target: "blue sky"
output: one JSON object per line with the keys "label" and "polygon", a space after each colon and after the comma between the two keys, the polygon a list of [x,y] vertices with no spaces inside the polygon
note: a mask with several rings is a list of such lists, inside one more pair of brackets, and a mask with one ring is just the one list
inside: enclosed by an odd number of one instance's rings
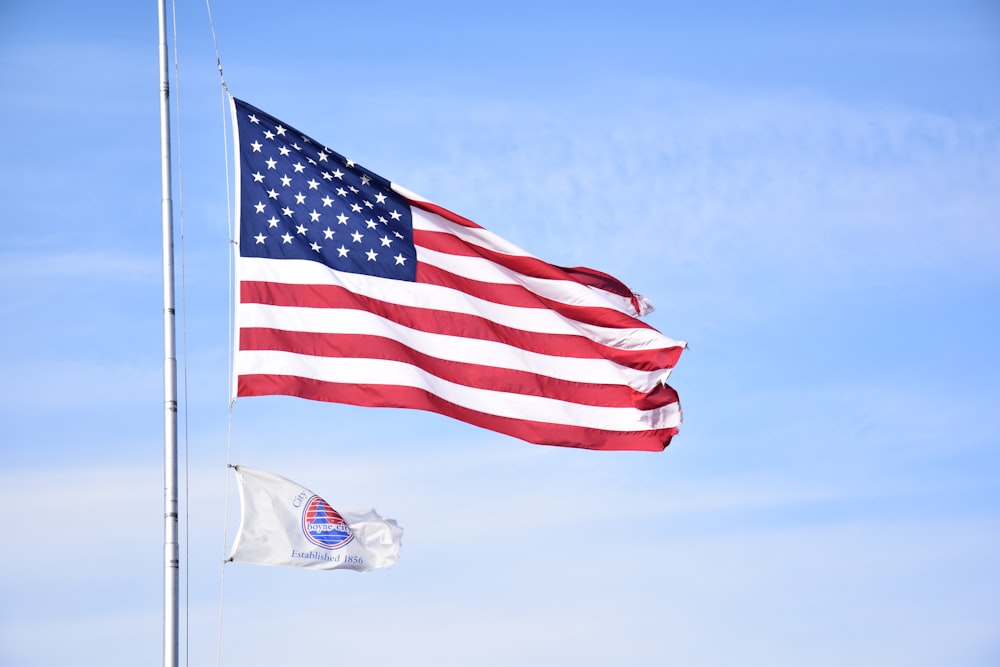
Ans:
{"label": "blue sky", "polygon": [[[653,326],[690,344],[672,377],[686,415],[680,434],[663,454],[586,452],[534,446],[430,414],[319,404],[277,397],[241,399],[229,414],[229,233],[223,105],[207,11],[201,2],[177,7],[179,76],[174,83],[175,197],[183,393],[185,654],[192,664],[257,665],[990,665],[1000,661],[1000,476],[996,334],[1000,318],[1000,10],[992,2],[684,3],[267,3],[250,0],[211,4],[229,90],[380,174],[468,217],[554,264],[593,266],[617,276],[654,301]],[[156,2],[9,2],[0,7],[0,195],[4,206],[0,346],[0,531],[0,665],[153,665],[161,662],[162,482],[162,349]],[[376,508],[406,529],[399,566],[365,575],[233,565],[220,568],[236,527],[238,498],[225,468],[230,429],[232,461],[288,475],[343,509]]]}

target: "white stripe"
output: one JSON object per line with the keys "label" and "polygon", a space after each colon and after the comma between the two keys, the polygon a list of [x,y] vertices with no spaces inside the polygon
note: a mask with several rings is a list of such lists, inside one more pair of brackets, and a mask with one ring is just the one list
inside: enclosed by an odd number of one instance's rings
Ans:
{"label": "white stripe", "polygon": [[680,344],[652,329],[644,328],[612,328],[581,323],[544,308],[525,308],[494,303],[450,288],[337,271],[317,262],[306,260],[251,258],[242,257],[238,260],[240,280],[309,285],[332,285],[344,287],[353,293],[402,306],[432,309],[472,315],[529,332],[544,334],[560,334],[579,335],[607,346],[623,350],[651,350],[672,347]]}
{"label": "white stripe", "polygon": [[454,223],[436,214],[411,206],[413,228],[417,230],[445,232],[455,236],[468,243],[494,251],[514,256],[534,258],[535,257],[514,244],[482,227],[476,227],[472,228]]}
{"label": "white stripe", "polygon": [[593,384],[624,385],[645,393],[667,379],[670,369],[648,372],[632,369],[604,359],[553,356],[524,350],[507,344],[486,340],[425,332],[401,325],[367,311],[347,309],[324,309],[289,307],[259,304],[243,304],[240,309],[239,327],[260,327],[312,333],[373,335],[395,340],[417,351],[439,359],[522,371],[564,380]]}
{"label": "white stripe", "polygon": [[616,431],[643,431],[679,426],[680,410],[676,403],[653,410],[644,411],[628,407],[617,408],[582,405],[556,399],[473,388],[444,380],[409,364],[389,360],[363,359],[323,358],[277,351],[241,351],[237,356],[238,375],[258,374],[287,375],[343,384],[370,384],[412,387],[422,389],[460,406],[483,413],[516,419]]}
{"label": "white stripe", "polygon": [[590,287],[571,280],[560,280],[532,277],[502,266],[484,258],[451,254],[417,246],[417,260],[463,277],[491,284],[520,286],[533,293],[553,301],[573,306],[612,309],[631,315],[630,311],[624,310],[621,296],[613,301],[608,298],[611,294],[602,290],[596,291]]}
{"label": "white stripe", "polygon": [[[436,214],[411,206],[413,228],[417,230],[448,233],[470,244],[508,255],[537,259],[536,257],[504,239],[483,228],[471,228],[451,222]],[[653,305],[643,297],[637,297],[642,305],[643,311],[636,314],[632,299],[595,287],[582,285],[574,281],[570,281],[573,285],[593,291],[591,295],[610,301],[611,307],[632,316],[641,316],[653,312]],[[582,305],[594,305],[585,297],[578,300],[558,296],[558,291],[551,292],[541,286],[552,281],[522,276],[514,283],[525,285],[535,292],[566,303],[578,303]],[[393,188],[411,200],[426,201],[427,200],[393,183]],[[460,273],[457,266],[450,271],[468,277],[475,278],[482,273],[482,266]],[[428,250],[418,247],[418,258]],[[503,279],[490,282],[508,282]],[[435,262],[435,266],[443,266]]]}

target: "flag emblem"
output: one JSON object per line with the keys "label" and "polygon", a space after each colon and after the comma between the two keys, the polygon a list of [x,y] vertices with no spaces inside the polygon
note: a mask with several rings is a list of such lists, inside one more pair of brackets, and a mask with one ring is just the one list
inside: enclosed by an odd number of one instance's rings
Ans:
{"label": "flag emblem", "polygon": [[239,486],[241,502],[241,518],[239,531],[233,544],[229,560],[267,565],[299,567],[314,569],[346,569],[361,572],[390,567],[398,562],[403,529],[394,520],[383,517],[373,509],[365,511],[336,510],[321,497],[293,481],[276,474],[243,466],[233,466]]}
{"label": "flag emblem", "polygon": [[305,504],[302,514],[302,522],[303,532],[310,542],[325,549],[337,549],[349,543],[354,537],[348,525],[341,515],[319,496],[313,495]]}

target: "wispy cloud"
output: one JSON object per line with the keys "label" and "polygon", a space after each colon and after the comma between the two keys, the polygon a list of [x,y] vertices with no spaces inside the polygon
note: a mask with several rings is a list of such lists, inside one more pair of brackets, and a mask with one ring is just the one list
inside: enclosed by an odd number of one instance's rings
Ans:
{"label": "wispy cloud", "polygon": [[[404,510],[404,558],[395,569],[360,576],[232,565],[227,569],[223,637],[224,664],[310,662],[317,654],[311,641],[337,614],[339,633],[354,639],[340,648],[343,661],[376,664],[698,664],[906,664],[915,661],[985,663],[993,651],[991,629],[976,624],[996,594],[981,554],[996,552],[996,521],[981,517],[917,519],[874,514],[805,523],[784,521],[781,508],[820,501],[835,503],[844,491],[831,486],[824,490],[746,477],[672,486],[664,496],[653,480],[622,477],[632,463],[602,462],[525,447],[506,456],[466,454],[420,466],[418,452],[380,466],[382,510]],[[159,469],[102,466],[4,475],[0,487],[0,526],[23,539],[24,548],[6,549],[1,563],[22,576],[3,585],[8,599],[44,598],[39,590],[59,590],[60,606],[69,616],[87,607],[95,625],[69,642],[32,644],[62,618],[58,612],[5,618],[5,657],[37,663],[114,664],[142,661],[156,632],[159,582],[147,576],[161,561],[156,539]],[[193,517],[192,661],[199,664],[214,656],[220,569],[219,514],[203,509],[206,502],[220,511],[222,478],[216,473],[196,469],[192,488],[197,510]],[[312,467],[291,466],[301,481],[328,495],[356,493],[366,457],[354,454]],[[57,517],[82,504],[89,520],[67,523],[56,537],[35,516]],[[658,632],[664,641],[634,643],[635,632]],[[974,580],[985,586],[977,602],[962,593]],[[552,478],[550,468],[561,470],[562,479],[544,489],[535,484]],[[373,596],[381,601],[378,624],[368,617]],[[912,628],[929,624],[939,629],[914,638]],[[34,496],[33,512],[23,512],[18,499]],[[80,543],[94,547],[82,554],[65,545]],[[727,642],[718,642],[717,628],[727,627]],[[75,553],[73,569],[65,567],[68,551]],[[380,640],[387,631],[397,640],[387,645]],[[89,573],[84,584],[77,578],[82,567]],[[603,641],[586,643],[596,632]],[[519,476],[517,485],[499,483]]]}
{"label": "wispy cloud", "polygon": [[[823,281],[886,271],[920,270],[971,262],[987,266],[1000,247],[1000,230],[990,222],[1000,210],[999,127],[983,119],[947,117],[920,109],[879,106],[852,106],[808,95],[726,93],[659,82],[638,107],[601,106],[592,99],[547,100],[545,107],[509,101],[503,109],[413,95],[406,114],[378,118],[381,138],[395,143],[412,136],[408,151],[397,149],[372,168],[506,235],[528,249],[566,261],[627,257],[652,263],[682,264],[688,271],[702,265],[731,274],[775,266]],[[334,132],[319,125],[311,130],[320,136]],[[374,159],[385,150],[377,143],[370,147]],[[470,164],[468,154],[487,157]]]}

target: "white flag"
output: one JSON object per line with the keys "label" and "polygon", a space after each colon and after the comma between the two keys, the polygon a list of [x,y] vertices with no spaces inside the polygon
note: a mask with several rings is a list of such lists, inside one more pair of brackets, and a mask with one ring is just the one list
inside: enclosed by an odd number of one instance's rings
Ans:
{"label": "white flag", "polygon": [[231,551],[230,560],[272,565],[327,569],[341,568],[363,572],[392,566],[398,562],[402,530],[394,520],[383,518],[373,510],[338,512],[322,498],[293,481],[275,474],[242,466],[234,466],[242,504],[240,527]]}

